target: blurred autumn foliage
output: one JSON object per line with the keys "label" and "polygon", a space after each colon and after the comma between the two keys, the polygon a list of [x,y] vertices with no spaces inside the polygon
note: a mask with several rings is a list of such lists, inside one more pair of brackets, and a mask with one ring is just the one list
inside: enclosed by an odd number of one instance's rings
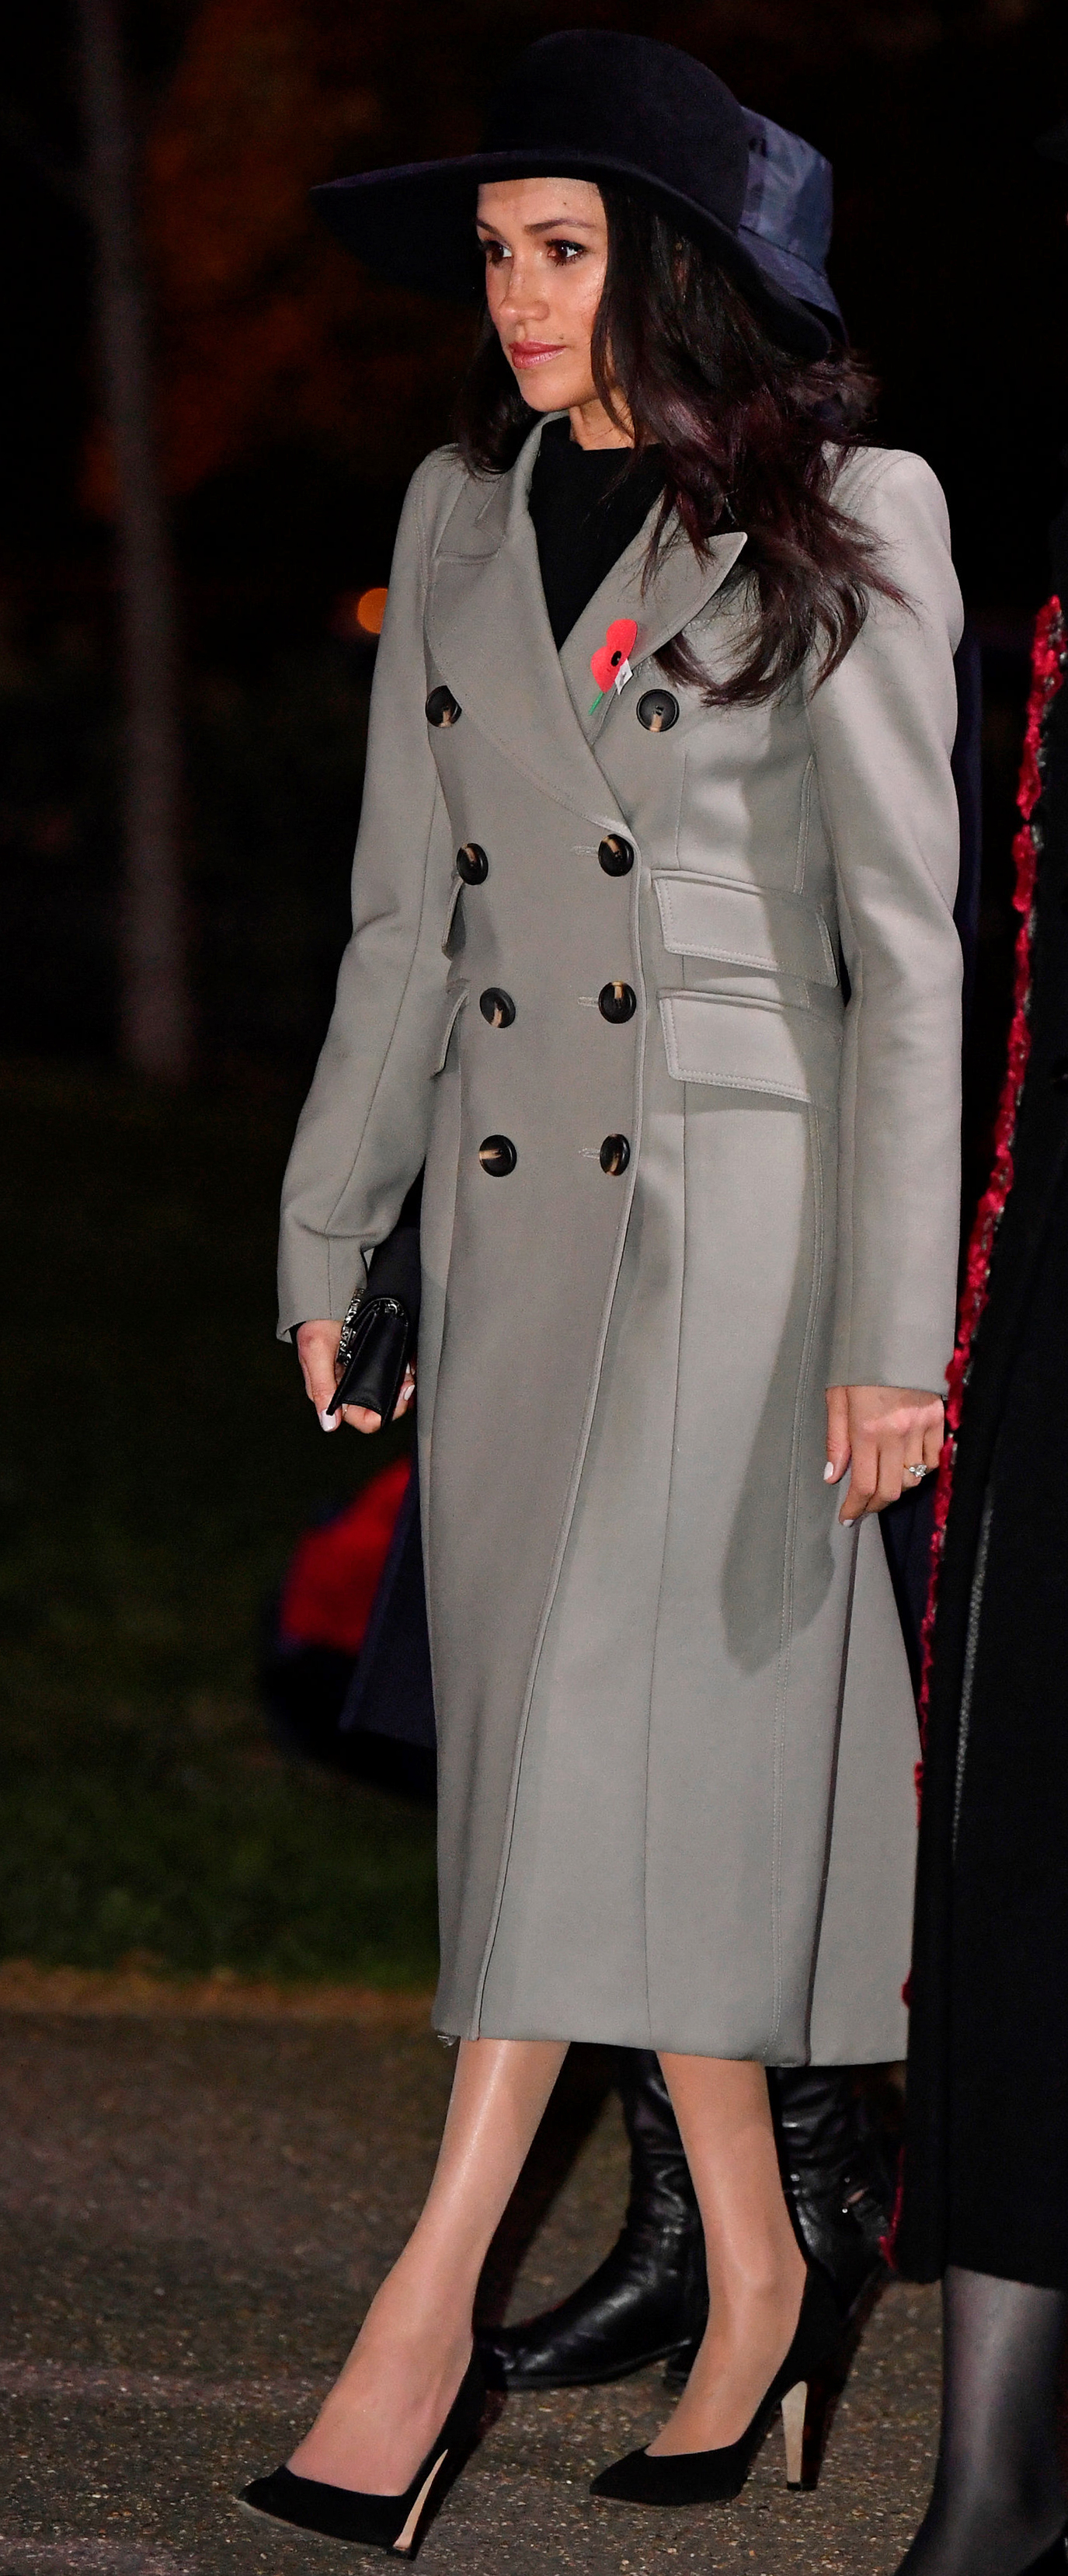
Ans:
{"label": "blurred autumn foliage", "polygon": [[[207,0],[196,14],[172,85],[149,134],[143,170],[147,246],[156,289],[160,375],[160,433],[165,476],[173,493],[186,493],[264,443],[306,443],[343,457],[353,471],[390,482],[397,474],[397,440],[415,455],[437,431],[442,374],[462,366],[471,326],[463,314],[440,313],[429,331],[423,306],[377,285],[332,245],[308,205],[308,190],[327,173],[390,156],[397,140],[388,92],[396,47],[396,13],[274,0]],[[107,509],[107,462],[97,433],[87,462],[86,497]]]}

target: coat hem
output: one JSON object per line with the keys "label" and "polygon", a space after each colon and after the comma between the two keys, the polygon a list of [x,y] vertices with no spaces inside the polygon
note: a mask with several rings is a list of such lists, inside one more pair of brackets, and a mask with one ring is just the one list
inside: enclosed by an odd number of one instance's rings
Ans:
{"label": "coat hem", "polygon": [[[461,2039],[488,2039],[535,2043],[613,2047],[711,2058],[776,2067],[805,2066],[815,2062],[807,2045],[766,2053],[766,2034],[754,2036],[752,2045],[739,2044],[736,2034],[713,2029],[699,2033],[622,2020],[609,2026],[598,2016],[576,2015],[565,2029],[552,2014],[527,2016],[493,2015],[493,2026],[452,2009],[431,2021],[435,2034],[448,2046]],[[899,2030],[892,2041],[886,2029],[865,2036],[864,2045],[851,2033],[835,2048],[822,2047],[818,2063],[826,2067],[898,2064],[903,2059],[904,2039]]]}

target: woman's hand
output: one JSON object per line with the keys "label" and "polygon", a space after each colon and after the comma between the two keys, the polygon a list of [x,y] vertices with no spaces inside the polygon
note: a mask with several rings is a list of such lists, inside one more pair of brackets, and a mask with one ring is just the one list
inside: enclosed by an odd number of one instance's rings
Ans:
{"label": "woman's hand", "polygon": [[922,1480],[906,1470],[937,1468],[944,1436],[943,1399],[927,1391],[887,1386],[838,1386],[827,1389],[827,1483],[838,1483],[852,1461],[852,1476],[839,1516],[843,1527],[883,1507]]}
{"label": "woman's hand", "polygon": [[[298,1331],[296,1345],[308,1397],[315,1407],[324,1431],[333,1431],[343,1422],[367,1435],[380,1429],[379,1413],[360,1406],[346,1405],[333,1415],[327,1411],[335,1392],[337,1381],[336,1363],[341,1327],[337,1321],[305,1322]],[[411,1402],[415,1384],[414,1365],[408,1364],[393,1415],[394,1420],[402,1419]]]}

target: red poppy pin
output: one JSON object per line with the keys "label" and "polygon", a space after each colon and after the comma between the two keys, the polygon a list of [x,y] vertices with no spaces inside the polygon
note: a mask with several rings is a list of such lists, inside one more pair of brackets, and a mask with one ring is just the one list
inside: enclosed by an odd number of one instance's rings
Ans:
{"label": "red poppy pin", "polygon": [[604,642],[591,656],[590,667],[598,688],[598,698],[594,700],[591,714],[603,695],[614,686],[617,693],[632,676],[629,657],[637,638],[637,622],[631,619],[616,619],[609,624]]}

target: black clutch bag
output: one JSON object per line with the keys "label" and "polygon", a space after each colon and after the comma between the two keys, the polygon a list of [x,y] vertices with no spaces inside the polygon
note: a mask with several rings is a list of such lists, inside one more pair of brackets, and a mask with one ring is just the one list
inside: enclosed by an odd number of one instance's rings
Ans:
{"label": "black clutch bag", "polygon": [[397,1226],[370,1257],[366,1291],[352,1303],[344,1319],[337,1355],[338,1383],[327,1412],[335,1416],[343,1405],[357,1405],[378,1413],[381,1427],[391,1422],[406,1369],[416,1350],[421,1288],[419,1213],[422,1176],[405,1201]]}

